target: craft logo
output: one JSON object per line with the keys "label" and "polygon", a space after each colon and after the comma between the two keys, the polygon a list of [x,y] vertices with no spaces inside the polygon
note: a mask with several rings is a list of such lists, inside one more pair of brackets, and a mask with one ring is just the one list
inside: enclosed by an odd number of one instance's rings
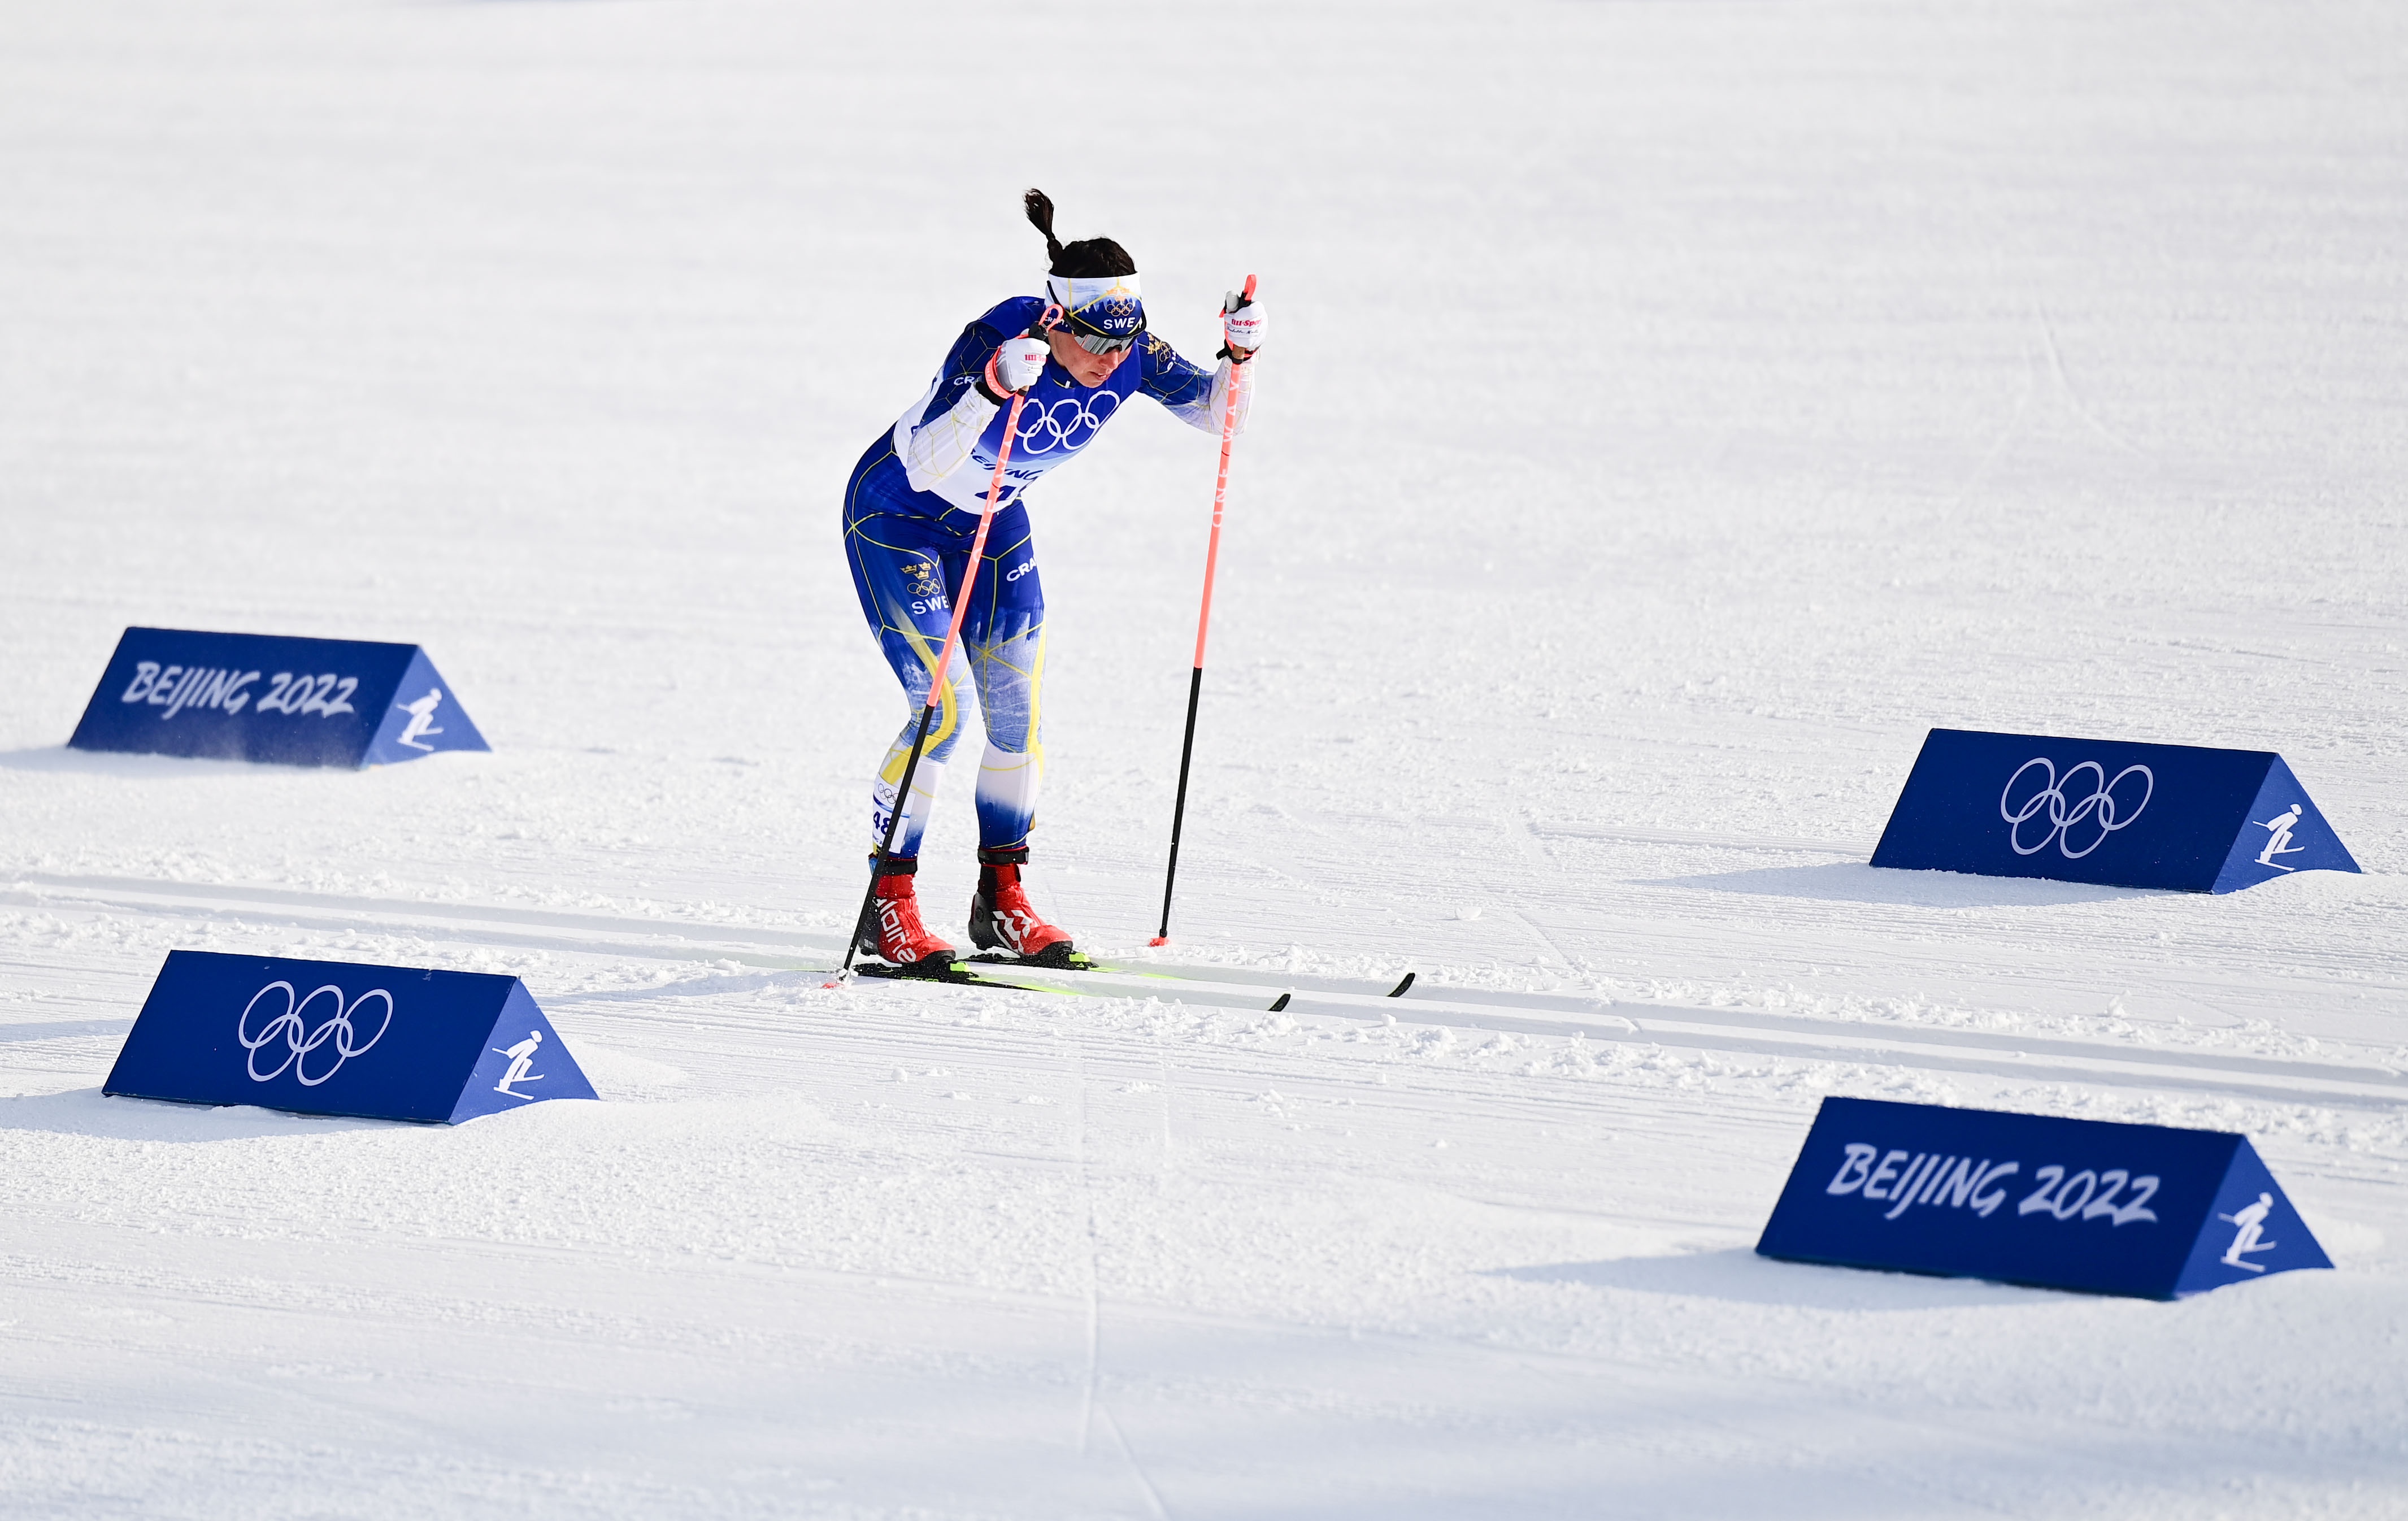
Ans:
{"label": "craft logo", "polygon": [[[298,996],[293,983],[278,980],[256,992],[237,1020],[236,1039],[249,1054],[246,1067],[252,1081],[265,1083],[291,1069],[303,1086],[316,1086],[331,1079],[346,1061],[373,1048],[391,1026],[394,1012],[393,996],[384,989],[372,989],[346,1005],[342,988],[330,984],[320,986],[305,997]],[[371,999],[381,1000],[381,1015],[373,1033],[360,1040],[360,1010]],[[271,1012],[254,1028],[252,1021],[264,1001],[280,992],[285,1000],[284,1009]],[[322,997],[329,997],[322,1023],[311,1028],[309,1012]],[[273,1057],[276,1064],[265,1073],[257,1067],[264,1055]],[[318,1055],[331,1049],[331,1060]]]}
{"label": "craft logo", "polygon": [[2276,855],[2300,853],[2306,847],[2291,844],[2292,831],[2302,816],[2302,807],[2295,802],[2286,812],[2279,813],[2272,820],[2260,822],[2253,821],[2257,826],[2270,829],[2270,838],[2265,848],[2256,859],[2258,864],[2285,871],[2297,869],[2274,860]]}
{"label": "craft logo", "polygon": [[396,743],[432,753],[434,747],[423,741],[425,737],[441,735],[444,731],[432,725],[433,715],[443,700],[443,694],[438,687],[412,702],[394,704],[396,709],[411,715],[409,722],[396,738]]}
{"label": "craft logo", "polygon": [[524,1040],[509,1048],[490,1048],[495,1053],[509,1058],[509,1065],[500,1082],[495,1084],[495,1091],[516,1099],[532,1100],[541,1097],[515,1091],[514,1084],[542,1081],[542,1074],[534,1074],[529,1071],[534,1055],[543,1040],[540,1031],[530,1031]]}
{"label": "craft logo", "polygon": [[1003,579],[1008,582],[1014,582],[1036,568],[1033,560],[1025,560],[1004,574]]}
{"label": "craft logo", "polygon": [[[2070,768],[2060,777],[2051,760],[2036,756],[2013,772],[2000,796],[2000,815],[2011,826],[2009,842],[2018,855],[2033,855],[2054,843],[2067,860],[2080,859],[2096,850],[2111,834],[2136,822],[2154,796],[2154,774],[2148,767],[2135,764],[2118,772],[2111,782],[2100,762],[2086,761]],[[2037,789],[2025,792],[2037,780]]]}

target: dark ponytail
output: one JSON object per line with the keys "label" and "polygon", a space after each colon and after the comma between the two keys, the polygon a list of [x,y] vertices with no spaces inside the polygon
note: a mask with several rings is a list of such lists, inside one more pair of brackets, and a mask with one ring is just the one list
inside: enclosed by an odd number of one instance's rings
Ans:
{"label": "dark ponytail", "polygon": [[[1045,237],[1049,260],[1056,265],[1061,262],[1065,250],[1054,230],[1054,207],[1049,196],[1039,189],[1030,188],[1024,195],[1024,208],[1028,220]],[[1058,268],[1052,272],[1062,273]]]}
{"label": "dark ponytail", "polygon": [[1106,237],[1084,239],[1066,245],[1056,237],[1054,227],[1054,205],[1041,190],[1031,188],[1024,194],[1024,208],[1028,221],[1045,237],[1051,274],[1069,278],[1085,278],[1136,274],[1136,261],[1115,241]]}

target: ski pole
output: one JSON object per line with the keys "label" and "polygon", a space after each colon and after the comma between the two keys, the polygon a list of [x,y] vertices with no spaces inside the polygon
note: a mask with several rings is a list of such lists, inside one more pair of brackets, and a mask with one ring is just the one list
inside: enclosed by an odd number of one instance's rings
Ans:
{"label": "ski pole", "polygon": [[910,803],[910,788],[934,714],[939,707],[947,671],[971,599],[990,526],[996,509],[1026,393],[1014,392],[998,451],[998,458],[969,554],[962,583],[956,595],[948,631],[918,720],[916,732],[879,853],[873,861],[870,881],[839,970],[839,977],[848,975],[875,906],[878,883],[883,868],[890,863],[901,822]]}
{"label": "ski pole", "polygon": [[[1199,615],[1167,868],[1161,922],[1158,934],[1148,942],[1156,947],[1167,943],[1204,665],[1240,388],[1244,366],[1232,361],[1230,385],[1225,403],[1222,438]],[[1250,273],[1244,284],[1241,306],[1254,300],[1257,278]]]}

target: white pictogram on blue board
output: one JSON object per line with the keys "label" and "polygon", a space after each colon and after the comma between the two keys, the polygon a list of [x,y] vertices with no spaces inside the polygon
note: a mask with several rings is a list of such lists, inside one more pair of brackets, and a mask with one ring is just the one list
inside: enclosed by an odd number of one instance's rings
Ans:
{"label": "white pictogram on blue board", "polygon": [[2270,838],[2264,849],[2257,858],[2257,864],[2287,871],[2295,869],[2273,859],[2276,855],[2300,853],[2306,847],[2291,844],[2292,830],[2303,815],[2301,806],[2295,802],[2286,812],[2279,813],[2272,820],[2252,822],[2270,830]]}
{"label": "white pictogram on blue board", "polygon": [[509,1048],[491,1048],[497,1054],[503,1055],[511,1059],[509,1068],[494,1090],[514,1098],[531,1100],[538,1097],[515,1091],[513,1084],[541,1081],[542,1075],[529,1072],[533,1056],[542,1040],[541,1032],[530,1031],[527,1038]]}
{"label": "white pictogram on blue board", "polygon": [[2236,1236],[2221,1258],[2224,1265],[2255,1272],[2264,1272],[2265,1265],[2243,1260],[2246,1254],[2270,1250],[2278,1243],[2262,1240],[2263,1223],[2272,1207],[2272,1194],[2261,1192],[2256,1202],[2233,1213],[2217,1217],[2237,1226]]}
{"label": "white pictogram on blue board", "polygon": [[433,746],[421,742],[423,737],[439,735],[445,731],[432,726],[433,714],[442,702],[443,695],[439,687],[431,690],[424,696],[408,704],[396,703],[395,707],[412,715],[409,722],[396,738],[396,743],[432,753]]}

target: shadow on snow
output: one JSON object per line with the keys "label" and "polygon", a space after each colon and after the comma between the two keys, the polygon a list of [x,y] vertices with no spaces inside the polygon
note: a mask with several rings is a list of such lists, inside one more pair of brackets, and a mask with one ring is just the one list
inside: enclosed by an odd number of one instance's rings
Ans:
{"label": "shadow on snow", "polygon": [[1729,872],[1646,880],[1640,885],[1685,888],[1749,896],[1942,909],[2039,907],[2163,897],[2163,892],[2029,879],[1875,868],[1855,862],[1754,868]]}
{"label": "shadow on snow", "polygon": [[2042,1301],[2044,1292],[1980,1281],[1794,1263],[1764,1257],[1746,1248],[1721,1251],[1486,1270],[1484,1275],[1526,1283],[1570,1284],[1730,1302],[1838,1311],[1895,1312]]}

